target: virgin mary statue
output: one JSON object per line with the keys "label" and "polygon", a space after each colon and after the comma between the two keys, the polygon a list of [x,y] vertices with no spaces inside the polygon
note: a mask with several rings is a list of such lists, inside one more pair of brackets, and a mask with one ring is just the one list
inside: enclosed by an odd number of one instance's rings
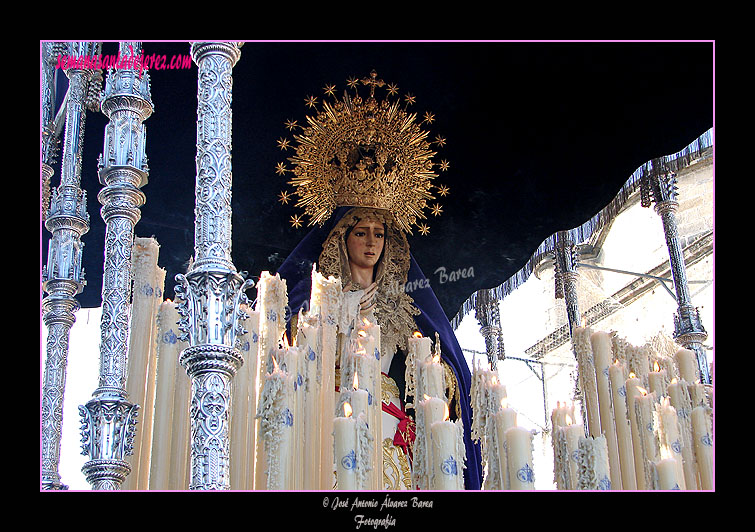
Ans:
{"label": "virgin mary statue", "polygon": [[[313,265],[322,275],[340,278],[344,291],[360,292],[360,314],[381,327],[383,481],[386,489],[411,489],[412,446],[414,439],[413,411],[407,404],[405,376],[408,339],[417,333],[437,340],[446,374],[446,389],[451,419],[462,420],[466,455],[463,471],[465,489],[480,489],[482,472],[479,444],[473,442],[470,433],[472,424],[470,398],[471,374],[451,325],[429,283],[410,251],[407,237],[432,195],[434,172],[432,158],[435,154],[414,115],[400,108],[397,102],[375,100],[375,89],[385,85],[373,71],[369,78],[348,81],[355,94],[345,93],[343,100],[334,99],[332,88],[325,93],[334,100],[323,102],[322,108],[294,138],[298,143],[295,156],[288,159],[294,169],[279,165],[279,173],[291,172],[295,175],[290,181],[300,199],[297,204],[310,216],[312,228],[276,272],[286,281],[291,316],[296,317],[300,309],[306,309],[310,296]],[[360,81],[369,89],[369,97],[362,98],[356,91]],[[388,96],[395,95],[397,87],[388,84]]]}

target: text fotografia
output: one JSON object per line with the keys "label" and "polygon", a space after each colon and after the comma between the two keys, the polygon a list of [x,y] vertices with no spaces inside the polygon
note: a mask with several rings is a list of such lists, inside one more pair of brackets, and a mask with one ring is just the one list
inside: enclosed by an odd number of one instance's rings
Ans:
{"label": "text fotografia", "polygon": [[[384,498],[342,497],[337,496],[332,498],[326,497],[322,500],[323,507],[338,511],[344,510],[353,514],[353,524],[356,531],[363,528],[382,529],[388,529],[397,526],[397,518],[390,511],[399,512],[406,510],[417,509],[421,512],[425,509],[433,509],[433,501],[428,499],[415,496],[404,498],[393,497],[386,493]],[[383,515],[366,515],[365,511],[377,512]]]}
{"label": "text fotografia", "polygon": [[121,56],[119,52],[117,55],[79,55],[75,56],[58,54],[56,68],[64,69],[93,70],[121,69],[138,70],[140,77],[144,70],[152,69],[157,70],[186,69],[191,68],[192,60],[190,55],[177,54],[168,59],[167,55],[154,53],[147,55],[143,53],[138,56],[131,54]]}

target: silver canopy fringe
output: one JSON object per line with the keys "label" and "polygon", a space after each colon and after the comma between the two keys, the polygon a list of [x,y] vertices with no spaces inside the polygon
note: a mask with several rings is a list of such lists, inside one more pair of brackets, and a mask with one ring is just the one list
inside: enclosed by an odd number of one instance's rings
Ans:
{"label": "silver canopy fringe", "polygon": [[[502,300],[525,282],[540,263],[551,256],[555,248],[557,233],[570,237],[576,245],[586,242],[618,215],[628,200],[640,187],[641,182],[653,172],[654,161],[663,166],[663,170],[677,171],[690,165],[695,161],[705,156],[704,152],[713,146],[713,128],[705,132],[683,149],[676,153],[651,160],[636,169],[611,202],[590,219],[581,225],[572,229],[555,233],[544,240],[522,268],[498,286],[488,289],[490,296],[498,301]],[[456,329],[467,314],[475,309],[478,291],[474,291],[462,305],[455,317],[451,321],[452,328]]]}

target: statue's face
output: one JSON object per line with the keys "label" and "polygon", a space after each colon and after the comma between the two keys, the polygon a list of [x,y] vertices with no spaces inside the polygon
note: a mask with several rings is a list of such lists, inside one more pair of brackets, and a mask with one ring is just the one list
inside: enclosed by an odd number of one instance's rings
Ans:
{"label": "statue's face", "polygon": [[346,240],[349,262],[361,268],[374,267],[378,261],[384,248],[385,229],[382,223],[378,221],[366,220],[360,220],[350,232]]}

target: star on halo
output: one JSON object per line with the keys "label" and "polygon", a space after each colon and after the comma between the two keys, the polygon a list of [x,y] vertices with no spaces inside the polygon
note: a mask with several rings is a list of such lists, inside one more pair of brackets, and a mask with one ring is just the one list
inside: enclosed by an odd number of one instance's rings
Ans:
{"label": "star on halo", "polygon": [[448,161],[446,160],[442,160],[439,165],[439,167],[441,171],[447,171],[450,165]]}
{"label": "star on halo", "polygon": [[323,88],[324,94],[331,96],[334,96],[335,86],[335,85],[331,84],[327,85]]}
{"label": "star on halo", "polygon": [[285,150],[291,148],[289,139],[279,138],[277,141],[278,146],[281,150]]}
{"label": "star on halo", "polygon": [[431,207],[431,211],[434,216],[438,216],[443,212],[442,208],[440,204],[435,204]]}
{"label": "star on halo", "polygon": [[290,223],[291,223],[293,227],[298,228],[302,226],[302,221],[300,216],[298,215],[292,215],[290,219]]}
{"label": "star on halo", "polygon": [[424,117],[424,121],[428,123],[428,124],[433,123],[435,119],[434,114],[433,114],[428,111],[426,111]]}
{"label": "star on halo", "polygon": [[283,162],[279,162],[276,166],[276,173],[279,175],[285,175],[285,172],[288,171],[285,167],[284,163]]}
{"label": "star on halo", "polygon": [[309,96],[305,99],[305,103],[309,108],[315,107],[315,106],[317,102],[317,98],[314,96]]}
{"label": "star on halo", "polygon": [[449,188],[445,185],[441,185],[437,187],[439,195],[445,197],[449,192]]}
{"label": "star on halo", "polygon": [[283,204],[287,204],[290,199],[290,193],[287,191],[281,191],[279,195],[279,201]]}
{"label": "star on halo", "polygon": [[292,120],[290,119],[285,122],[285,127],[290,131],[299,126],[296,120]]}
{"label": "star on halo", "polygon": [[394,84],[389,84],[388,87],[388,94],[393,96],[397,94],[398,92],[398,86]]}
{"label": "star on halo", "polygon": [[446,142],[446,139],[439,135],[437,136],[436,137],[435,142],[441,147],[445,146]]}
{"label": "star on halo", "polygon": [[423,235],[427,235],[429,232],[429,228],[426,224],[422,223],[423,224],[419,224],[418,227],[419,232]]}
{"label": "star on halo", "polygon": [[406,94],[404,99],[407,104],[407,105],[411,105],[415,103],[416,101],[416,97],[413,95],[409,93],[407,94]]}

